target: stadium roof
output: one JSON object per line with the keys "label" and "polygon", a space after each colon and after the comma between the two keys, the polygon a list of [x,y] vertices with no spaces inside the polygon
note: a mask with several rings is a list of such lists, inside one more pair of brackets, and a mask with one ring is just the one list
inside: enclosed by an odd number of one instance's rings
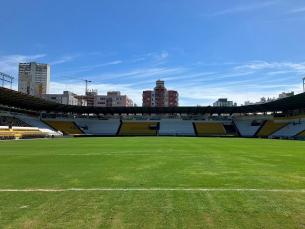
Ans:
{"label": "stadium roof", "polygon": [[77,113],[82,114],[86,113],[103,114],[152,114],[163,114],[167,113],[176,114],[214,114],[253,113],[276,112],[284,112],[301,109],[305,109],[305,93],[298,94],[293,96],[266,103],[253,105],[230,107],[197,106],[179,107],[109,107],[77,106],[60,104],[47,100],[2,87],[0,87],[0,104],[16,108],[24,109],[32,111],[38,111],[72,113]]}

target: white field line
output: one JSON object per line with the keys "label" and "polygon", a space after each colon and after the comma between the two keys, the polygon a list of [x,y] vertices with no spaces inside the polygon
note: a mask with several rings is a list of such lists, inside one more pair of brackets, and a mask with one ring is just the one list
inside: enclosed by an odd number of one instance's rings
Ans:
{"label": "white field line", "polygon": [[163,154],[159,155],[155,154],[151,154],[143,153],[139,154],[129,153],[121,153],[123,154],[115,153],[91,153],[87,154],[0,154],[0,156],[202,156],[198,154]]}
{"label": "white field line", "polygon": [[231,189],[203,188],[69,188],[67,189],[0,189],[0,192],[57,192],[78,191],[185,191],[206,192],[213,192],[218,191],[222,192],[227,191],[250,192],[274,192],[295,193],[305,193],[305,189],[298,189],[294,190],[292,189],[288,190],[284,189]]}

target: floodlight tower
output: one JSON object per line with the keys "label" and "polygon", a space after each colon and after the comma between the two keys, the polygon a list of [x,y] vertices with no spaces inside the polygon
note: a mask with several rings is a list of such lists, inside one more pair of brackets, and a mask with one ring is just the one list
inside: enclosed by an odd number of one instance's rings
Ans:
{"label": "floodlight tower", "polygon": [[[14,78],[14,77],[4,73],[0,72],[0,74],[2,77],[1,81],[2,79],[2,87],[4,87],[4,81],[11,83],[10,84],[10,89],[12,89],[12,82]],[[6,78],[10,79],[8,80],[4,78]]]}
{"label": "floodlight tower", "polygon": [[92,82],[93,81],[83,79],[77,78],[66,76],[60,76],[63,77],[73,79],[85,81],[86,83],[85,96],[87,92],[87,86],[88,82]]}
{"label": "floodlight tower", "polygon": [[305,92],[305,77],[302,78],[303,82],[303,92]]}

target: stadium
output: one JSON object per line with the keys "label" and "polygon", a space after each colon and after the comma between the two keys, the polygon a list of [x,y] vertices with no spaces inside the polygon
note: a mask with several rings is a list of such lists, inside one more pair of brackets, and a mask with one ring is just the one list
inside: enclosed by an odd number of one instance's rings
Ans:
{"label": "stadium", "polygon": [[0,201],[1,205],[0,221],[3,228],[261,228],[300,228],[305,226],[304,146],[305,132],[305,93],[263,104],[233,107],[87,107],[58,104],[0,86],[0,139],[1,174]]}

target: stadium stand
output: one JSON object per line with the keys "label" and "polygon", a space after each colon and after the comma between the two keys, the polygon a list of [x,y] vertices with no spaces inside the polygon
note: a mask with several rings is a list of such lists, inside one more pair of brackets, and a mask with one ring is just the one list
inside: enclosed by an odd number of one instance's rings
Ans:
{"label": "stadium stand", "polygon": [[[259,130],[260,126],[261,125],[257,125],[257,123],[253,124],[254,119],[235,119],[234,121],[235,125],[237,128],[242,137],[253,137],[258,130]],[[260,123],[263,124],[263,122]]]}
{"label": "stadium stand", "polygon": [[268,136],[273,134],[276,131],[282,128],[288,124],[286,123],[276,123],[272,120],[267,120],[265,124],[263,126],[259,131],[257,135],[259,137],[268,137]]}
{"label": "stadium stand", "polygon": [[93,120],[83,118],[83,119],[78,118],[80,119],[75,119],[74,121],[78,126],[85,134],[98,135],[116,135],[118,131],[120,124],[120,119],[99,120]]}
{"label": "stadium stand", "polygon": [[170,120],[162,119],[164,120],[160,121],[160,127],[158,133],[159,136],[173,135],[180,136],[196,136],[192,122],[188,121],[185,121],[181,119],[175,120]]}
{"label": "stadium stand", "polygon": [[20,120],[15,117],[9,116],[2,116],[4,115],[0,116],[0,126],[15,126],[24,127],[28,127],[31,126],[26,123]]}
{"label": "stadium stand", "polygon": [[230,107],[199,106],[165,107],[110,107],[76,106],[59,104],[9,89],[0,87],[0,126],[1,134],[8,138],[33,134],[38,134],[37,130],[16,130],[16,127],[36,127],[40,133],[52,135],[61,134],[56,131],[61,130],[67,134],[84,136],[87,135],[119,135],[123,136],[134,135],[139,136],[144,135],[156,135],[157,131],[162,134],[167,135],[166,133],[184,136],[228,136],[255,137],[267,137],[296,139],[305,140],[305,93],[301,93],[293,96],[262,104]]}
{"label": "stadium stand", "polygon": [[40,138],[42,138],[46,137],[46,134],[43,133],[38,130],[40,129],[33,127],[15,127],[11,128],[4,126],[0,126],[0,138],[1,140],[18,139]]}
{"label": "stadium stand", "polygon": [[15,132],[14,132],[10,129],[7,128],[9,127],[1,126],[0,127],[0,140],[8,140],[15,139]]}
{"label": "stadium stand", "polygon": [[301,132],[301,133],[296,136],[298,137],[305,137],[305,131]]}
{"label": "stadium stand", "polygon": [[19,114],[20,115],[16,115],[16,117],[26,123],[33,127],[38,127],[39,131],[43,133],[45,133],[51,136],[61,136],[63,135],[62,132],[57,131],[42,121],[41,121],[39,117],[36,117]]}
{"label": "stadium stand", "polygon": [[[286,125],[282,128],[272,134],[272,136],[277,137],[291,137],[296,136],[303,133],[302,132],[305,130],[305,118],[302,118],[301,120],[300,118],[298,122],[291,122],[287,125]],[[287,119],[287,121],[291,121],[294,119]]]}
{"label": "stadium stand", "polygon": [[84,134],[78,127],[76,124],[70,121],[50,121],[44,120],[44,122],[53,128],[60,131],[65,134],[76,135],[76,134],[80,134],[80,135]]}
{"label": "stadium stand", "polygon": [[118,135],[123,136],[156,136],[157,132],[156,126],[159,124],[156,122],[123,122]]}
{"label": "stadium stand", "polygon": [[202,122],[198,123],[195,123],[195,125],[198,137],[199,136],[237,136],[237,133],[227,133],[222,123],[218,122]]}

